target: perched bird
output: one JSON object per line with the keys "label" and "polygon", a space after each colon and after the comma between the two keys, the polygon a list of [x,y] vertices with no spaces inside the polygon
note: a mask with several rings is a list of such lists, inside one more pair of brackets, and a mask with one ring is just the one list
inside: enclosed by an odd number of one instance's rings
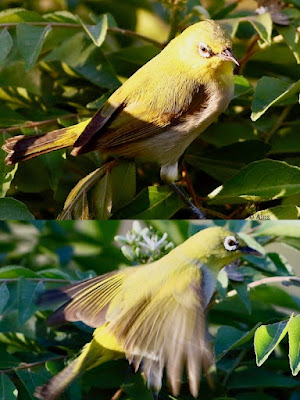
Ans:
{"label": "perched bird", "polygon": [[48,323],[54,325],[69,321],[82,321],[95,329],[92,341],[84,347],[80,355],[46,384],[37,388],[35,396],[44,400],[56,400],[64,389],[82,372],[110,360],[125,356],[134,366],[136,370],[140,368],[146,377],[148,386],[154,393],[158,393],[162,385],[164,369],[172,392],[175,396],[179,393],[182,371],[185,366],[188,375],[190,391],[193,396],[197,398],[202,368],[206,374],[213,363],[212,350],[207,342],[204,311],[214,293],[216,277],[222,268],[244,254],[259,254],[234,234],[222,227],[211,227],[198,232],[159,260],[148,264],[123,269],[55,290],[46,291],[40,298],[40,303],[49,305],[58,301],[65,303],[49,317]]}
{"label": "perched bird", "polygon": [[23,161],[51,151],[68,147],[73,147],[71,154],[75,156],[98,149],[101,153],[136,158],[156,163],[160,166],[160,177],[167,183],[178,180],[178,160],[190,143],[214,121],[227,107],[233,95],[234,86],[232,62],[238,64],[232,53],[231,39],[214,20],[206,20],[190,26],[174,39],[155,57],[142,67],[114,92],[103,107],[90,119],[73,126],[53,131],[43,135],[17,136],[8,139],[2,147],[8,154],[5,160],[8,165]]}

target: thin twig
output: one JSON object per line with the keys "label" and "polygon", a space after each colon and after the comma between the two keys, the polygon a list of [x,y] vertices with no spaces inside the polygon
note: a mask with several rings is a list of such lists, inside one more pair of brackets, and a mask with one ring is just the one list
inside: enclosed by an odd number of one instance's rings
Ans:
{"label": "thin twig", "polygon": [[[295,280],[300,282],[300,278],[295,276],[282,276],[278,277],[270,277],[255,281],[248,284],[247,287],[250,289],[264,284],[281,282]],[[207,308],[208,309],[212,308],[215,305],[221,302],[222,300],[215,299],[210,302]],[[232,297],[236,295],[237,295],[237,291],[235,289],[228,292],[226,297]]]}
{"label": "thin twig", "polygon": [[237,357],[236,357],[234,362],[232,366],[228,371],[225,376],[222,383],[223,386],[226,386],[228,380],[230,376],[238,366],[246,354],[247,353],[247,349],[243,349],[243,351],[242,349]]}
{"label": "thin twig", "polygon": [[240,60],[239,61],[239,66],[237,69],[238,74],[242,74],[246,65],[250,58],[260,50],[259,48],[255,49],[254,48],[256,45],[260,37],[258,34],[255,34],[252,38],[246,52],[245,56]]}
{"label": "thin twig", "polygon": [[67,356],[57,356],[57,357],[33,363],[23,363],[19,366],[3,370],[0,370],[0,374],[5,373],[13,372],[17,370],[31,369],[32,368],[37,366],[42,365],[49,361],[54,361],[67,358]]}
{"label": "thin twig", "polygon": [[281,114],[280,114],[273,127],[268,133],[265,137],[265,143],[268,143],[271,139],[273,135],[280,127],[287,117],[291,110],[292,106],[288,106],[284,108]]}
{"label": "thin twig", "polygon": [[78,114],[67,114],[65,115],[59,116],[55,118],[47,120],[39,121],[31,121],[26,123],[22,125],[14,126],[7,128],[2,128],[0,129],[0,133],[4,133],[15,132],[20,130],[24,128],[35,128],[41,126],[48,125],[59,121],[57,120],[61,118],[66,119],[70,119],[74,118],[79,117]]}
{"label": "thin twig", "polygon": [[[107,29],[109,32],[113,32],[122,34],[128,36],[134,37],[148,42],[151,43],[160,48],[164,48],[164,45],[156,40],[133,31],[117,27],[111,27]],[[73,23],[53,22],[31,22],[30,21],[26,22],[26,23],[33,26],[58,27],[77,29],[82,29],[82,25],[80,24]],[[14,23],[0,23],[0,27],[8,28],[17,26],[20,23],[16,22],[12,22]]]}
{"label": "thin twig", "polygon": [[[279,276],[275,277],[271,277],[265,278],[252,282],[247,285],[248,288],[251,289],[258,286],[271,283],[283,282],[287,282],[293,280],[299,281],[300,283],[300,278],[295,276]],[[232,297],[236,295],[237,293],[237,291],[236,290],[232,290],[227,293],[227,297]]]}
{"label": "thin twig", "polygon": [[122,394],[123,393],[123,389],[121,387],[113,396],[111,399],[112,400],[118,400]]}
{"label": "thin twig", "polygon": [[[28,278],[26,277],[25,279],[31,281],[36,282],[40,282],[59,283],[69,283],[73,281],[73,280],[62,279],[46,278]],[[12,278],[4,279],[0,279],[0,282],[18,282],[21,277],[17,278]]]}

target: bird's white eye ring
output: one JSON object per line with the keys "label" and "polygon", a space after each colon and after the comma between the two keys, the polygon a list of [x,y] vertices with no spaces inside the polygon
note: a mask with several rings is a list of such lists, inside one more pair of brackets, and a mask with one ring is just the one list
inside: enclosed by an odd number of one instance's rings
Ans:
{"label": "bird's white eye ring", "polygon": [[212,52],[209,46],[208,47],[205,43],[201,42],[200,44],[199,42],[198,48],[199,54],[204,57],[207,58],[211,57],[212,53]]}
{"label": "bird's white eye ring", "polygon": [[237,249],[239,245],[238,240],[233,236],[227,236],[224,241],[224,245],[225,249],[229,251],[233,251],[237,250]]}

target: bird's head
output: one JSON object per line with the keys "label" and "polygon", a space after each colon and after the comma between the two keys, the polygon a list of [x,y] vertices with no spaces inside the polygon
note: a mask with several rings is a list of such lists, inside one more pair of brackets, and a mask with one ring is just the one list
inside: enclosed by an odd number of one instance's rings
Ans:
{"label": "bird's head", "polygon": [[205,20],[190,26],[170,43],[171,51],[178,51],[177,55],[185,66],[191,69],[191,73],[197,74],[201,70],[206,73],[208,71],[212,72],[221,67],[225,63],[227,68],[230,68],[230,62],[238,63],[234,57],[232,51],[232,42],[230,37],[227,32],[223,30],[219,24],[212,20]]}
{"label": "bird's head", "polygon": [[222,227],[212,227],[202,230],[188,239],[185,243],[185,253],[190,256],[193,255],[193,258],[197,258],[217,274],[222,268],[239,258],[240,256],[249,254],[261,256],[259,252],[247,245],[245,241],[241,239],[238,235]]}

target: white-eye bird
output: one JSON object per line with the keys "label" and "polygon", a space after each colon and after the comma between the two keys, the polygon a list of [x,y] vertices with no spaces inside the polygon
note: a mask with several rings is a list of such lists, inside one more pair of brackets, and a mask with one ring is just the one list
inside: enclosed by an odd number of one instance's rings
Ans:
{"label": "white-eye bird", "polygon": [[232,53],[232,43],[227,33],[214,20],[206,20],[190,26],[168,44],[161,52],[142,67],[114,92],[103,107],[91,118],[78,124],[41,135],[17,136],[8,139],[2,147],[8,154],[5,160],[7,164],[14,164],[51,151],[73,146],[72,155],[78,155],[95,150],[102,153],[141,159],[159,164],[161,177],[167,184],[178,180],[178,160],[190,143],[214,121],[227,107],[233,95],[234,85],[232,62],[238,64]]}
{"label": "white-eye bird", "polygon": [[206,374],[213,363],[213,354],[206,337],[205,317],[204,312],[213,294],[217,275],[222,268],[244,254],[259,254],[236,235],[221,227],[212,227],[201,230],[159,260],[148,264],[135,267],[129,267],[65,287],[55,290],[47,291],[40,297],[40,303],[49,304],[59,301],[65,303],[49,317],[48,322],[53,325],[67,321],[82,321],[95,329],[92,341],[84,347],[80,355],[46,384],[37,388],[35,396],[44,400],[56,400],[64,389],[82,372],[112,359],[124,357],[146,376],[148,387],[157,394],[161,388],[164,369],[172,392],[176,396],[179,392],[183,369],[186,368],[191,395],[197,397],[202,369]]}

